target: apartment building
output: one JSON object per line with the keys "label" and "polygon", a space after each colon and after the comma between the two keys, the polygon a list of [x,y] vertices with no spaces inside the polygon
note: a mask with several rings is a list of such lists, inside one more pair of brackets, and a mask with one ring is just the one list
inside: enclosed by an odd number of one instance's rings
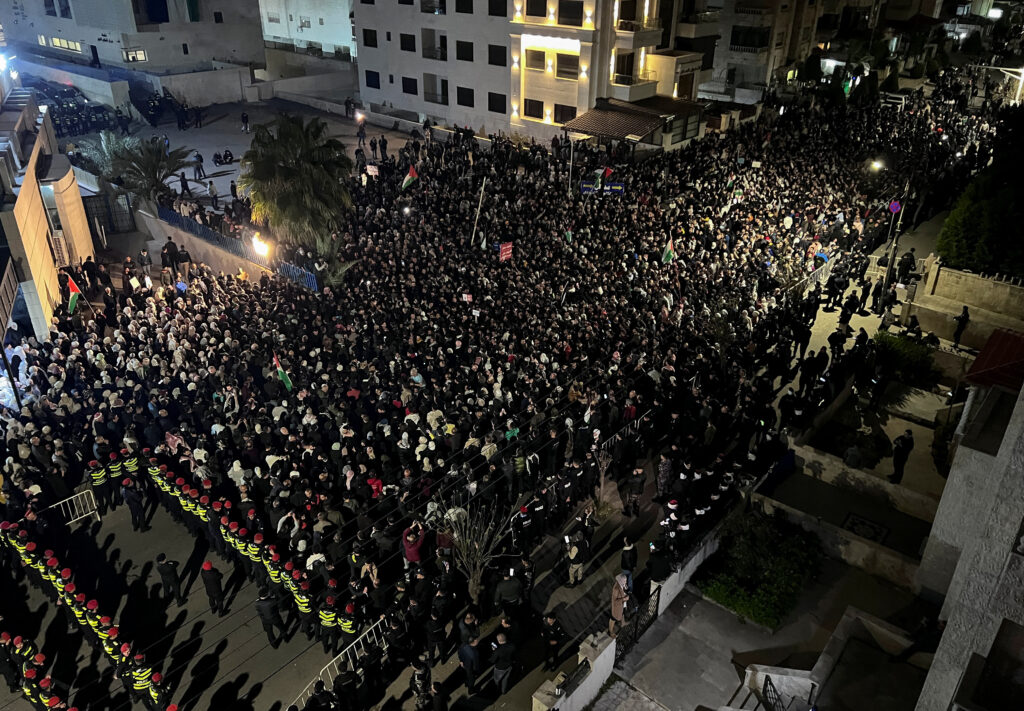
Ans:
{"label": "apartment building", "polygon": [[[349,64],[356,59],[357,46],[353,23],[352,0],[259,0],[259,4],[265,50],[266,68],[257,74],[258,78],[268,80],[337,73],[350,73],[352,77],[344,92],[347,96],[352,93],[354,81],[354,68]],[[332,84],[329,88],[342,88]]]}
{"label": "apartment building", "polygon": [[61,303],[56,268],[94,256],[93,242],[81,196],[72,166],[66,156],[57,151],[57,143],[49,116],[37,105],[33,92],[21,88],[6,66],[6,62],[0,61],[0,252],[9,252],[18,287],[12,310],[26,315],[36,339],[47,340],[54,310]]}
{"label": "apartment building", "polygon": [[701,88],[701,95],[711,98],[726,99],[742,103],[753,103],[760,100],[765,89],[776,79],[791,79],[797,76],[798,69],[795,65],[806,58],[817,42],[816,29],[824,4],[822,0],[725,0],[719,15],[719,29],[721,36],[715,54],[713,78]]}
{"label": "apartment building", "polygon": [[[685,105],[665,102],[693,100],[703,61],[702,55],[670,47],[674,17],[670,17],[669,31],[657,14],[660,5],[653,0],[358,0],[353,8],[357,35],[361,98],[370,110],[418,120],[428,116],[439,123],[473,127],[478,133],[506,132],[546,139],[572,128],[571,123],[605,99],[614,102],[614,111],[639,112],[649,117],[642,123],[656,124],[654,116],[671,120],[681,112],[692,115]],[[666,140],[693,138],[670,124]]]}
{"label": "apartment building", "polygon": [[123,67],[156,74],[187,72],[208,68],[217,61],[244,65],[263,62],[263,41],[261,33],[258,2],[254,0],[1,0],[0,19],[10,45],[69,62],[108,67]]}

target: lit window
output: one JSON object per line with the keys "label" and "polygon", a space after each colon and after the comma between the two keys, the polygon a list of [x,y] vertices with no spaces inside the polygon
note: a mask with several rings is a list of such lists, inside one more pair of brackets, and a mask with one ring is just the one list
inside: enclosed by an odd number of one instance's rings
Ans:
{"label": "lit window", "polygon": [[542,101],[530,99],[524,99],[524,116],[532,118],[539,119],[543,118],[544,112],[544,104]]}
{"label": "lit window", "polygon": [[310,17],[300,16],[299,25],[300,28],[311,28],[311,21]]}
{"label": "lit window", "polygon": [[123,62],[145,62],[148,58],[145,50],[138,49],[140,50],[122,50]]}
{"label": "lit window", "polygon": [[38,44],[42,46],[46,46],[47,44],[46,39],[44,35],[38,35],[37,38]]}
{"label": "lit window", "polygon": [[82,51],[80,42],[66,40],[58,37],[51,37],[50,43],[52,47],[58,48],[79,53],[83,52]]}
{"label": "lit window", "polygon": [[526,61],[525,62],[526,67],[530,69],[543,70],[545,69],[545,53],[540,50],[527,49],[525,52]]}
{"label": "lit window", "polygon": [[279,13],[271,12],[267,12],[267,22],[270,24],[278,24],[282,21]]}

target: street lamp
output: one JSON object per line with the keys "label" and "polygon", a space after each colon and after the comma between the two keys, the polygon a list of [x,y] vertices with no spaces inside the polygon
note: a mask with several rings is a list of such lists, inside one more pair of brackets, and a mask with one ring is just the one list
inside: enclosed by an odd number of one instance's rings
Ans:
{"label": "street lamp", "polygon": [[881,170],[885,167],[883,161],[875,159],[871,162],[870,167],[871,171],[877,172]]}

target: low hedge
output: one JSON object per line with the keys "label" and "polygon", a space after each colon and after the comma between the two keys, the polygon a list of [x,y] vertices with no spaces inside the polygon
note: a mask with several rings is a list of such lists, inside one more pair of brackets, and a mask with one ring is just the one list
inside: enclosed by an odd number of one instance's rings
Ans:
{"label": "low hedge", "polygon": [[695,583],[705,596],[752,622],[775,629],[795,606],[808,581],[817,574],[821,556],[821,547],[817,536],[789,522],[780,515],[770,516],[758,513],[747,513],[732,520],[723,531],[720,549],[697,572]]}

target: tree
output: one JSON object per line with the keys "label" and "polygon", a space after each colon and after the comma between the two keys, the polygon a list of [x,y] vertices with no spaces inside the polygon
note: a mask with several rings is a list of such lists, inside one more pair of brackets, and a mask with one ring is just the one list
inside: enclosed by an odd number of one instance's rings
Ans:
{"label": "tree", "polygon": [[316,255],[328,261],[330,266],[337,269],[339,243],[330,236],[338,226],[341,213],[352,205],[346,182],[353,165],[341,141],[327,136],[327,123],[316,116],[305,122],[302,117],[283,114],[272,122],[256,126],[250,149],[242,157],[243,170],[238,185],[247,192],[252,202],[252,217],[254,222],[267,225],[282,241],[312,249]]}
{"label": "tree", "polygon": [[483,576],[485,571],[501,554],[505,537],[510,533],[514,510],[504,509],[493,502],[485,501],[478,497],[464,507],[441,501],[439,507],[440,517],[437,524],[440,530],[452,538],[455,565],[467,578],[469,596],[475,604],[480,605],[483,588]]}
{"label": "tree", "polygon": [[102,131],[98,139],[83,141],[81,151],[90,169],[95,170],[100,177],[119,191],[131,193],[146,200],[154,200],[160,195],[170,191],[167,181],[174,178],[192,163],[190,156],[191,150],[186,148],[175,148],[166,153],[162,144],[141,140],[135,137],[116,136],[112,131]]}

